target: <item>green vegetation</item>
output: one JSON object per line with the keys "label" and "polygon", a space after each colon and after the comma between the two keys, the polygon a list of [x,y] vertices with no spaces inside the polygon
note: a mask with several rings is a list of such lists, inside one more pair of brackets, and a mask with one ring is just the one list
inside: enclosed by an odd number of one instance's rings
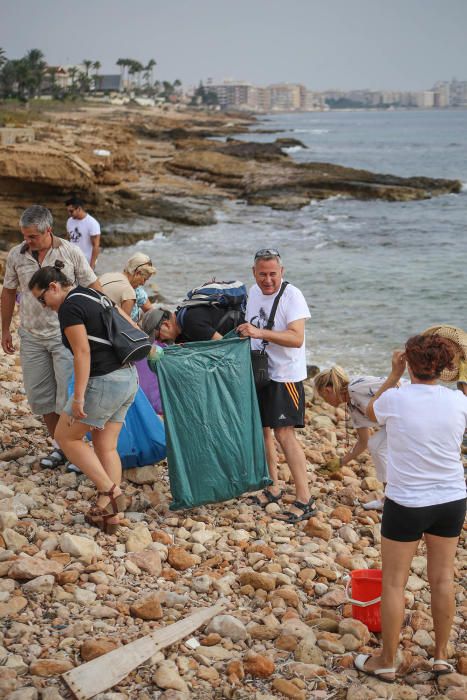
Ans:
{"label": "green vegetation", "polygon": [[[101,64],[99,60],[83,59],[81,66],[61,67],[48,65],[41,50],[33,49],[20,59],[8,59],[4,50],[0,47],[0,99],[15,100],[25,103],[36,97],[46,97],[51,100],[79,99],[112,90],[106,87],[105,79],[100,74]],[[181,96],[181,80],[175,80],[174,82],[154,80],[154,72],[157,62],[151,58],[146,65],[132,58],[120,58],[115,62],[120,69],[120,86],[112,89],[132,97],[143,96],[155,99],[161,102],[178,102]]]}

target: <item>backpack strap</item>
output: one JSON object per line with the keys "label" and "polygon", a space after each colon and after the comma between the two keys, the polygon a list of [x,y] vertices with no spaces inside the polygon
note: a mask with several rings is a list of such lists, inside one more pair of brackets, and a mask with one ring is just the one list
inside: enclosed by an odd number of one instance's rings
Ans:
{"label": "backpack strap", "polygon": [[[266,330],[272,330],[274,323],[275,317],[279,303],[280,299],[289,283],[286,281],[282,281],[281,287],[274,300],[269,317],[267,323],[265,327]],[[269,342],[263,340],[263,341],[263,350]]]}
{"label": "backpack strap", "polygon": [[[99,292],[94,292],[99,295],[99,299],[94,296],[80,292],[75,292],[71,294],[67,297],[69,299],[75,296],[85,297],[94,301],[100,305],[102,309],[111,308],[106,303],[102,303],[103,301],[107,302],[111,305],[113,305],[110,299],[104,295],[99,294]],[[108,340],[87,334],[88,339],[98,343],[107,345],[108,346],[112,346],[112,343]]]}

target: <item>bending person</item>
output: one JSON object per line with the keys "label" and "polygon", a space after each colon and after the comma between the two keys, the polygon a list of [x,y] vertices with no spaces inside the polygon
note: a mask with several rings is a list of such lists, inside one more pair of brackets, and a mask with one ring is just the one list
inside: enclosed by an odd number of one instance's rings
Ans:
{"label": "bending person", "polygon": [[141,312],[147,312],[152,306],[147,293],[144,288],[144,284],[157,272],[148,255],[138,252],[128,260],[122,273],[118,272],[111,272],[105,273],[99,277],[99,281],[105,294],[130,317],[133,321],[138,322]]}
{"label": "bending person", "polygon": [[[77,466],[96,486],[98,493],[97,503],[86,516],[87,521],[111,535],[116,532],[125,500],[120,488],[122,468],[117,449],[117,441],[127,411],[133,400],[137,390],[137,372],[132,365],[122,367],[111,346],[92,341],[92,336],[106,339],[102,307],[88,296],[100,297],[100,293],[79,286],[74,288],[61,269],[62,264],[58,260],[54,266],[43,267],[34,274],[29,283],[29,289],[40,304],[58,313],[63,344],[73,353],[74,379],[74,395],[69,398],[60,416],[56,430],[56,437],[67,458]],[[82,440],[90,429],[92,433],[93,449]]]}
{"label": "bending person", "polygon": [[[387,441],[386,430],[383,425],[378,432],[370,435],[370,428],[378,428],[378,423],[369,419],[365,413],[368,403],[384,383],[385,379],[380,377],[364,376],[349,378],[345,370],[338,366],[334,366],[330,369],[320,372],[314,379],[314,385],[320,397],[335,408],[343,404],[348,408],[353,427],[357,430],[357,441],[351,450],[341,457],[336,458],[327,463],[326,468],[336,471],[356,458],[368,448],[375,465],[378,480],[384,484],[386,483],[387,452]],[[366,509],[382,510],[384,498],[371,501],[362,505]]]}
{"label": "bending person", "polygon": [[[396,351],[393,356],[391,374],[367,407],[368,418],[386,426],[388,438],[388,464],[386,493],[382,521],[382,591],[381,610],[383,647],[380,656],[358,655],[355,660],[356,669],[390,682],[395,679],[395,662],[401,627],[404,617],[404,591],[413,558],[423,535],[426,544],[435,644],[433,670],[436,675],[453,672],[454,668],[447,661],[447,648],[455,610],[454,583],[454,561],[459,535],[463,526],[466,509],[466,489],[460,453],[460,446],[467,423],[467,398],[460,391],[453,391],[437,384],[437,380],[443,370],[451,365],[454,354],[450,342],[436,335],[409,338],[404,352]],[[407,365],[411,383],[394,390]]]}

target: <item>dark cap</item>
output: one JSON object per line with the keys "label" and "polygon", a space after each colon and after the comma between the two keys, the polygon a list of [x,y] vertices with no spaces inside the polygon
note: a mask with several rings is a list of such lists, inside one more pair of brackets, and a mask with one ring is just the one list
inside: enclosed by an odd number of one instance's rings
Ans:
{"label": "dark cap", "polygon": [[140,324],[145,333],[153,340],[155,339],[155,333],[159,328],[163,320],[170,318],[170,312],[160,308],[154,307],[143,314]]}

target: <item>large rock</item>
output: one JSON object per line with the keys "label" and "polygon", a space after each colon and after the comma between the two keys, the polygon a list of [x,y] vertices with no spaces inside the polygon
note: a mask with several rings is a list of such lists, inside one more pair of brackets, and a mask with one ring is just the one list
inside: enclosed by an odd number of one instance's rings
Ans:
{"label": "large rock", "polygon": [[43,658],[31,664],[30,669],[30,674],[34,676],[50,677],[60,675],[74,667],[70,660],[63,658],[58,659],[58,658],[53,659],[49,658]]}
{"label": "large rock", "polygon": [[145,620],[158,620],[162,618],[163,614],[159,598],[157,594],[152,593],[147,596],[137,601],[130,606],[130,611],[133,616]]}
{"label": "large rock", "polygon": [[159,688],[168,689],[172,689],[188,693],[188,687],[185,681],[180,676],[176,665],[174,661],[168,660],[160,664],[153,676],[153,681]]}
{"label": "large rock", "polygon": [[27,606],[28,602],[25,597],[19,596],[13,596],[6,602],[0,603],[0,618],[3,618],[13,616],[20,612]]}
{"label": "large rock", "polygon": [[86,563],[90,563],[95,559],[102,556],[102,551],[95,541],[86,537],[72,535],[68,533],[65,533],[60,536],[59,545],[62,552],[67,553],[81,560]]}
{"label": "large rock", "polygon": [[151,534],[149,530],[146,526],[137,526],[134,530],[130,532],[126,542],[126,552],[143,552],[148,546],[152,544],[152,539]]}
{"label": "large rock", "polygon": [[17,580],[30,580],[49,575],[54,576],[60,574],[63,570],[63,565],[56,561],[51,559],[45,559],[38,555],[33,557],[21,557],[14,561],[9,569],[8,574],[9,578]]}
{"label": "large rock", "polygon": [[256,654],[251,654],[246,658],[244,660],[244,669],[246,674],[259,678],[266,678],[272,675],[275,670],[275,665],[273,660],[267,656]]}
{"label": "large rock", "polygon": [[222,637],[228,637],[234,642],[245,640],[247,636],[247,631],[243,623],[236,618],[230,615],[218,615],[211,620],[207,628],[207,633],[217,633]]}
{"label": "large rock", "polygon": [[251,585],[255,589],[261,589],[267,591],[267,592],[272,591],[276,588],[276,578],[274,575],[265,573],[259,573],[252,571],[248,571],[240,574],[239,580],[242,586]]}
{"label": "large rock", "polygon": [[118,641],[111,639],[102,638],[100,639],[87,639],[81,644],[80,651],[81,658],[86,662],[105,654],[119,647],[120,646]]}
{"label": "large rock", "polygon": [[50,575],[45,575],[37,577],[31,580],[23,586],[23,591],[29,593],[40,593],[47,594],[51,592],[53,588],[55,581],[54,576]]}
{"label": "large rock", "polygon": [[160,478],[160,469],[155,466],[145,466],[142,467],[126,469],[124,472],[125,479],[139,485],[156,483]]}
{"label": "large rock", "polygon": [[146,550],[143,552],[133,552],[128,555],[127,559],[137,565],[139,569],[147,572],[156,578],[160,576],[162,570],[162,566],[160,554],[156,551],[152,550]]}
{"label": "large rock", "polygon": [[7,548],[15,552],[20,550],[29,544],[29,542],[27,538],[14,530],[8,527],[3,530],[2,535]]}
{"label": "large rock", "polygon": [[175,569],[179,571],[184,571],[200,563],[201,560],[199,556],[191,554],[181,547],[172,546],[168,550],[168,563]]}

